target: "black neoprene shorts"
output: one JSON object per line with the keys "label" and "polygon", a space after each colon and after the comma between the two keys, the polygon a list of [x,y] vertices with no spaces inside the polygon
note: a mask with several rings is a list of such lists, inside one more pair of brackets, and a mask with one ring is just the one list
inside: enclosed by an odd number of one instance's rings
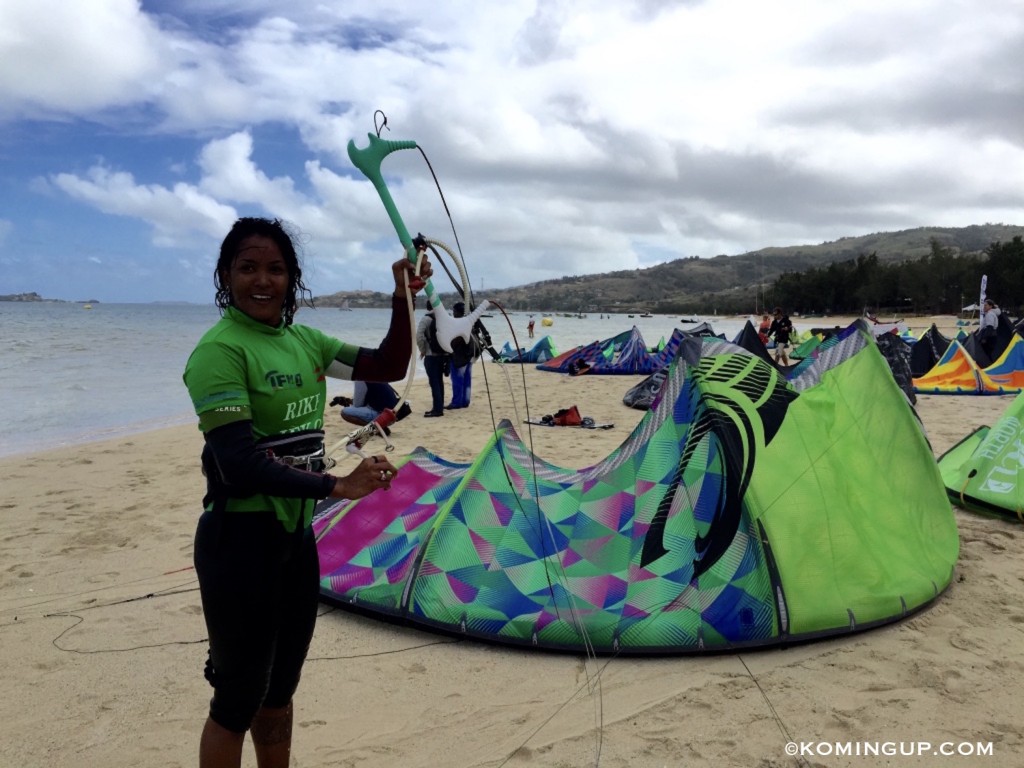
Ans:
{"label": "black neoprene shorts", "polygon": [[231,732],[246,732],[260,707],[285,707],[295,692],[314,629],[318,609],[319,565],[314,537],[311,528],[288,533],[272,512],[206,512],[200,518],[195,537],[194,558],[210,645],[206,676],[215,690],[210,706],[210,718]]}

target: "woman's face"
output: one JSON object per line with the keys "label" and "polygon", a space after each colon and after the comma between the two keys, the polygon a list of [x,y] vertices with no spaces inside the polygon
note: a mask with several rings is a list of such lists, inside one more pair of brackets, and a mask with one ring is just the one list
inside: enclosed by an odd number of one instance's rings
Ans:
{"label": "woman's face", "polygon": [[256,235],[242,240],[237,253],[226,275],[222,275],[222,280],[229,288],[232,305],[255,320],[275,327],[281,323],[283,307],[289,291],[289,276],[287,263],[276,243],[267,237]]}

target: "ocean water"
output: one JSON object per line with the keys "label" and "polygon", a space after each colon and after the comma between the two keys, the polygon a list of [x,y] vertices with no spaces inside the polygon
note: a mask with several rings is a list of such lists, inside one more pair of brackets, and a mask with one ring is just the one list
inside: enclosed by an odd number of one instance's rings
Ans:
{"label": "ocean water", "polygon": [[[0,302],[0,457],[77,444],[174,425],[196,422],[181,376],[188,357],[199,338],[220,316],[212,305],[170,304],[93,304],[91,309],[75,303]],[[550,315],[552,325],[542,326],[543,315],[535,312],[535,339],[527,339],[527,313],[509,315],[519,345],[529,348],[545,335],[551,335],[558,352],[615,335],[636,325],[650,346],[669,336],[674,329],[691,327],[674,316],[589,315],[581,318]],[[295,319],[352,343],[375,347],[386,331],[390,309],[302,309]],[[505,318],[497,313],[483,320],[498,350],[513,337]],[[707,318],[718,332],[731,339],[742,328],[745,318]],[[344,382],[328,383],[329,393],[350,390]]]}

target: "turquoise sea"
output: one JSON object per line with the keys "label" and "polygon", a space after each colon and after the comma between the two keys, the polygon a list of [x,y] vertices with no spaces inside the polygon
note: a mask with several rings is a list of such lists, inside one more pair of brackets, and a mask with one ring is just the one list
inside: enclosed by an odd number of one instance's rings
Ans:
{"label": "turquoise sea", "polygon": [[[212,305],[172,304],[91,304],[36,302],[0,302],[0,392],[0,456],[31,452],[196,421],[181,376],[186,361],[197,340],[220,316]],[[520,346],[530,347],[546,334],[551,335],[558,351],[610,337],[636,324],[650,346],[676,329],[690,327],[675,316],[631,317],[624,315],[551,316],[551,326],[542,325],[543,314],[535,313],[535,340],[527,339],[527,312],[509,315]],[[351,342],[374,347],[385,334],[390,309],[302,309],[296,320]],[[498,350],[513,337],[505,318],[499,313],[483,320]],[[705,318],[730,339],[742,328],[745,318]],[[351,389],[342,381],[328,384],[332,395]]]}

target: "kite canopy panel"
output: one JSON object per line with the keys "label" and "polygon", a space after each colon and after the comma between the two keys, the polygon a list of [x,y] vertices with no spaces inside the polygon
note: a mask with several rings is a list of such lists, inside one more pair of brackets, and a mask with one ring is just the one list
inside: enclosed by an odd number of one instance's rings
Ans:
{"label": "kite canopy panel", "polygon": [[956,340],[950,343],[942,357],[928,373],[921,377],[912,379],[915,392],[933,394],[1018,394],[1024,391],[1024,339],[1015,334],[997,360],[986,368],[981,368],[965,346]]}
{"label": "kite canopy panel", "polygon": [[681,342],[687,335],[676,328],[669,339],[654,352],[649,350],[639,329],[634,325],[630,330],[604,340],[600,340],[564,353],[537,366],[541,370],[568,373],[581,361],[588,365],[588,375],[613,375],[650,374],[668,365],[674,358]]}
{"label": "kite canopy panel", "polygon": [[890,333],[876,336],[876,343],[888,365],[895,381],[911,403],[916,403],[916,395],[914,389],[911,362],[912,347],[904,338],[895,334]]}
{"label": "kite canopy panel", "polygon": [[732,341],[737,345],[756,355],[766,362],[771,363],[772,359],[756,328],[749,319],[740,331]]}
{"label": "kite canopy panel", "polygon": [[503,363],[541,363],[556,357],[557,353],[551,335],[546,335],[538,340],[529,351],[524,348],[516,349],[512,347],[510,342],[506,341],[505,345],[500,351],[496,362]]}
{"label": "kite canopy panel", "polygon": [[1011,403],[994,427],[983,426],[977,429],[940,457],[938,464],[947,491],[952,501],[965,509],[1024,520],[1024,432],[1024,395],[1018,395]]}
{"label": "kite canopy panel", "polygon": [[1015,394],[1024,391],[1024,337],[1014,334],[996,361],[983,370],[986,384],[997,394]]}
{"label": "kite canopy panel", "polygon": [[911,368],[913,377],[921,377],[928,373],[942,357],[950,344],[951,340],[942,335],[934,323],[913,345],[911,356]]}
{"label": "kite canopy panel", "polygon": [[949,500],[927,441],[872,339],[858,330],[825,350],[792,382],[747,350],[715,338],[683,340],[657,401],[621,446],[599,464],[580,470],[561,468],[532,454],[507,420],[500,424],[487,447],[470,463],[451,463],[421,448],[405,458],[390,491],[323,508],[314,523],[321,560],[321,597],[369,613],[491,641],[582,652],[686,653],[778,644],[857,631],[900,618],[928,604],[949,584],[958,553],[958,536]]}
{"label": "kite canopy panel", "polygon": [[812,335],[790,352],[790,357],[800,359],[810,357],[814,351],[822,342],[822,338],[816,335]]}
{"label": "kite canopy panel", "polygon": [[[824,350],[838,343],[849,334],[858,331],[855,323],[839,333],[830,335],[824,340],[814,337],[815,344],[809,355],[788,366],[781,365],[772,360],[764,344],[760,339],[754,326],[748,321],[733,343],[775,368],[787,379],[798,378],[800,374],[812,365],[819,349]],[[639,410],[649,410],[657,400],[667,375],[667,367],[650,375],[626,391],[623,397],[623,404]],[[885,348],[880,344],[880,348],[890,364]],[[906,385],[909,387],[909,373]],[[910,388],[911,400],[913,392]]]}
{"label": "kite canopy panel", "polygon": [[913,379],[914,388],[917,393],[934,394],[973,394],[979,392],[979,370],[977,365],[958,340],[954,340],[948,346],[933,368],[924,375]]}

